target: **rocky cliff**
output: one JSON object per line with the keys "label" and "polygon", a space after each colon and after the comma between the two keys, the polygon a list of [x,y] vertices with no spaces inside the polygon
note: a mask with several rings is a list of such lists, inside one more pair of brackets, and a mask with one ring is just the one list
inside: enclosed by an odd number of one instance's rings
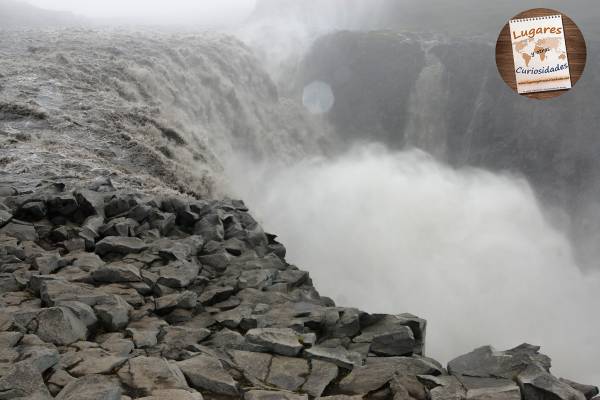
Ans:
{"label": "rocky cliff", "polygon": [[153,195],[123,187],[115,187],[109,178],[102,177],[72,186],[56,180],[18,188],[2,184],[0,193],[0,399],[122,400],[127,399],[324,399],[361,399],[428,400],[467,399],[538,400],[543,399],[588,400],[598,393],[597,388],[555,378],[550,372],[550,359],[535,346],[527,344],[502,352],[484,346],[451,361],[446,368],[425,355],[426,321],[410,314],[380,315],[335,305],[331,299],[320,295],[313,286],[308,273],[285,262],[285,247],[257,224],[241,200],[213,200],[175,195]]}

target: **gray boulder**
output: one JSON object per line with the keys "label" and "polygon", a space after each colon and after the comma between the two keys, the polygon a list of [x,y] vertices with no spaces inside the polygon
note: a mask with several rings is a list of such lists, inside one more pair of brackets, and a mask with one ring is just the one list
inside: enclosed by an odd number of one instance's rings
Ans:
{"label": "gray boulder", "polygon": [[223,367],[220,361],[216,358],[204,355],[201,355],[176,363],[190,383],[194,388],[206,390],[212,393],[226,395],[235,396],[238,394],[237,383]]}
{"label": "gray boulder", "polygon": [[138,400],[166,400],[164,399],[173,400],[203,400],[203,396],[199,393],[178,389],[169,389],[165,390],[157,390],[152,392],[152,396],[144,397],[136,399]]}
{"label": "gray boulder", "polygon": [[218,287],[213,287],[203,290],[198,299],[202,305],[211,305],[227,300],[235,291],[233,287],[229,286],[220,286]]}
{"label": "gray boulder", "polygon": [[351,373],[341,380],[339,387],[342,392],[352,394],[365,394],[376,390],[380,388],[390,381],[395,374],[415,376],[420,375],[441,374],[442,371],[434,364],[425,359],[406,357],[368,357],[364,366],[354,368]]}
{"label": "gray boulder", "polygon": [[109,374],[124,364],[127,359],[127,356],[116,355],[108,351],[101,348],[89,348],[77,352],[75,356],[76,356],[78,360],[76,364],[69,369],[69,373],[74,376],[77,377],[94,374]]}
{"label": "gray boulder", "polygon": [[340,346],[335,347],[313,346],[310,348],[305,350],[305,355],[307,358],[331,362],[332,363],[342,368],[350,370],[357,366],[362,365],[362,356],[358,353],[346,349]]}
{"label": "gray boulder", "polygon": [[[27,360],[42,373],[44,373],[59,362],[59,353],[57,348],[53,345],[45,343],[27,343],[27,336],[24,336],[23,343],[18,347],[19,357],[22,360]],[[29,335],[37,338],[34,335]]]}
{"label": "gray boulder", "polygon": [[117,295],[111,295],[101,299],[98,305],[93,306],[98,319],[104,328],[109,331],[118,331],[126,327],[129,321],[129,314],[133,308],[133,307],[126,302],[123,298]]}
{"label": "gray boulder", "polygon": [[229,353],[235,364],[244,374],[245,378],[257,385],[257,380],[264,382],[266,381],[273,356],[265,353],[260,353],[238,350],[230,350]]}
{"label": "gray boulder", "polygon": [[534,346],[527,344],[523,344],[510,350],[504,351],[497,351],[490,346],[484,346],[476,349],[471,352],[451,360],[448,364],[448,370],[450,374],[478,377],[498,377],[511,379],[530,365],[534,364],[539,365],[548,372],[551,363],[549,358],[543,354],[539,354],[539,346]]}
{"label": "gray boulder", "polygon": [[419,379],[424,382],[429,389],[429,396],[431,400],[466,400],[467,392],[459,380],[454,376],[419,376]]}
{"label": "gray boulder", "polygon": [[311,370],[306,381],[302,387],[302,391],[312,396],[317,398],[321,396],[326,388],[333,380],[337,378],[338,372],[338,368],[335,364],[328,362],[317,360],[311,360]]}
{"label": "gray boulder", "polygon": [[212,240],[217,241],[223,241],[224,237],[224,228],[221,220],[216,213],[212,213],[204,216],[197,222],[195,224],[194,229],[194,233],[203,237],[203,239],[207,242]]}
{"label": "gray boulder", "polygon": [[170,310],[174,308],[191,309],[195,308],[197,303],[197,294],[193,292],[189,291],[182,291],[184,292],[176,293],[160,297],[155,300],[155,307],[156,311],[161,311]]}
{"label": "gray boulder", "polygon": [[8,370],[0,378],[0,399],[20,399],[43,400],[51,400],[52,396],[45,385],[41,374],[36,367],[26,360],[12,364]]}
{"label": "gray boulder", "polygon": [[197,264],[183,260],[177,260],[171,262],[165,266],[160,267],[158,270],[159,277],[157,283],[172,288],[184,288],[191,284],[198,275],[200,268]]}
{"label": "gray boulder", "polygon": [[271,391],[261,390],[252,390],[245,393],[244,400],[309,400],[307,395],[296,394],[288,392]]}
{"label": "gray boulder", "polygon": [[81,320],[68,307],[52,307],[43,310],[36,316],[37,324],[36,334],[43,340],[58,345],[68,345],[77,341],[87,339],[87,325]]}
{"label": "gray boulder", "polygon": [[400,327],[395,331],[382,334],[373,338],[372,343],[370,347],[370,351],[378,355],[385,356],[400,356],[412,354],[415,346],[415,341],[412,330],[408,327],[404,326],[405,327]]}
{"label": "gray boulder", "polygon": [[140,356],[131,359],[122,367],[116,372],[123,383],[136,390],[141,394],[146,395],[150,395],[154,390],[171,389],[190,389],[183,374],[174,362],[170,362],[163,358]]}
{"label": "gray boulder", "polygon": [[513,380],[498,378],[488,378],[464,377],[458,377],[458,379],[466,391],[466,398],[476,400],[519,400],[522,398],[520,390],[518,386]]}
{"label": "gray boulder", "polygon": [[[368,325],[361,329],[361,334],[353,338],[354,343],[362,343],[379,342],[376,346],[379,350],[383,350],[382,355],[404,355],[402,354],[386,354],[384,342],[390,342],[393,334],[398,334],[397,336],[402,339],[403,344],[399,346],[400,348],[389,350],[397,353],[404,350],[411,342],[410,335],[407,330],[408,327],[412,331],[413,352],[416,354],[423,354],[425,342],[426,321],[411,314],[401,314],[397,315],[372,315],[367,319]],[[407,352],[403,354],[411,354]]]}
{"label": "gray boulder", "polygon": [[589,400],[600,393],[598,387],[591,385],[582,384],[563,378],[559,378],[560,381],[567,384],[573,388],[583,393],[587,400]]}
{"label": "gray boulder", "polygon": [[25,222],[12,219],[1,228],[0,229],[0,234],[5,234],[12,237],[16,238],[21,241],[37,241],[39,237],[34,226]]}
{"label": "gray boulder", "polygon": [[5,210],[1,209],[0,210],[0,228],[4,226],[12,219],[13,215],[9,212]]}
{"label": "gray boulder", "polygon": [[148,246],[140,239],[132,237],[108,236],[96,244],[95,251],[98,254],[102,256],[111,253],[126,255],[132,253],[138,253],[148,248]]}
{"label": "gray boulder", "polygon": [[272,360],[269,373],[267,379],[268,384],[281,389],[292,391],[296,391],[305,383],[309,370],[308,362],[304,359],[278,356],[274,356]]}
{"label": "gray boulder", "polygon": [[134,343],[136,348],[142,348],[155,346],[158,341],[157,337],[160,333],[161,327],[169,325],[165,321],[155,317],[149,317],[147,316],[141,319],[130,323],[125,330],[128,336],[132,337]]}
{"label": "gray boulder", "polygon": [[211,331],[204,328],[195,328],[184,326],[167,326],[162,328],[163,334],[161,340],[161,344],[166,351],[181,350],[192,348],[199,343],[211,335]]}
{"label": "gray boulder", "polygon": [[66,259],[61,258],[58,254],[49,254],[35,258],[33,262],[33,266],[38,270],[40,274],[44,275],[48,275],[53,273],[61,268],[65,267],[68,263]]}
{"label": "gray boulder", "polygon": [[252,329],[246,333],[246,339],[249,343],[257,345],[272,353],[288,356],[296,356],[301,351],[303,347],[299,340],[299,336],[294,330],[287,328],[258,328],[256,329]]}
{"label": "gray boulder", "polygon": [[117,283],[138,282],[142,281],[139,268],[132,264],[119,261],[101,266],[92,271],[92,277],[96,282]]}
{"label": "gray boulder", "polygon": [[118,378],[101,375],[87,375],[70,383],[62,389],[60,393],[57,395],[56,400],[121,400],[122,391]]}
{"label": "gray boulder", "polygon": [[523,396],[524,400],[545,400],[549,399],[558,400],[586,400],[583,393],[575,389],[568,384],[561,381],[552,375],[539,365],[531,364],[525,370],[518,374],[517,380]]}

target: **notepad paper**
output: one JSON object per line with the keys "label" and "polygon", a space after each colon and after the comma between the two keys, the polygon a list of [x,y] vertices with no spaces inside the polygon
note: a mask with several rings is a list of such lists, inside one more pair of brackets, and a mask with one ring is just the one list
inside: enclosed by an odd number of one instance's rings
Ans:
{"label": "notepad paper", "polygon": [[509,24],[512,42],[517,88],[519,93],[526,93],[571,89],[571,83],[562,16],[558,15],[549,16],[528,18],[511,20]]}

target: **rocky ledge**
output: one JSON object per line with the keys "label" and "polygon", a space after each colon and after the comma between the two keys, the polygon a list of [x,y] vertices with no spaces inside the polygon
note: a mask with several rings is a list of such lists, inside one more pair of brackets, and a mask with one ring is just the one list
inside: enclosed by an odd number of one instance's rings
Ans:
{"label": "rocky ledge", "polygon": [[182,196],[159,196],[115,188],[109,178],[103,178],[76,186],[59,182],[46,182],[31,188],[0,186],[0,399],[120,400],[131,399],[158,399],[183,400],[243,398],[247,400],[303,399],[486,400],[586,400],[598,395],[598,389],[550,375],[550,359],[539,352],[539,347],[526,344],[501,352],[485,346],[452,360],[446,368],[425,355],[426,321],[410,314],[380,315],[337,306],[314,289],[308,273],[285,262],[285,249],[273,235],[264,232],[241,201],[196,199]]}

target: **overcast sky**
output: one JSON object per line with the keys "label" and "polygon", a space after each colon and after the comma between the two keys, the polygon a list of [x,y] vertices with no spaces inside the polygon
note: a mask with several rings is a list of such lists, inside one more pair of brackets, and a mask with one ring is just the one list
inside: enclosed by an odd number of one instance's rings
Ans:
{"label": "overcast sky", "polygon": [[29,3],[47,9],[67,11],[93,18],[111,18],[126,19],[138,22],[161,23],[188,23],[197,22],[205,24],[216,24],[237,22],[249,15],[253,8],[256,0],[25,0]]}

